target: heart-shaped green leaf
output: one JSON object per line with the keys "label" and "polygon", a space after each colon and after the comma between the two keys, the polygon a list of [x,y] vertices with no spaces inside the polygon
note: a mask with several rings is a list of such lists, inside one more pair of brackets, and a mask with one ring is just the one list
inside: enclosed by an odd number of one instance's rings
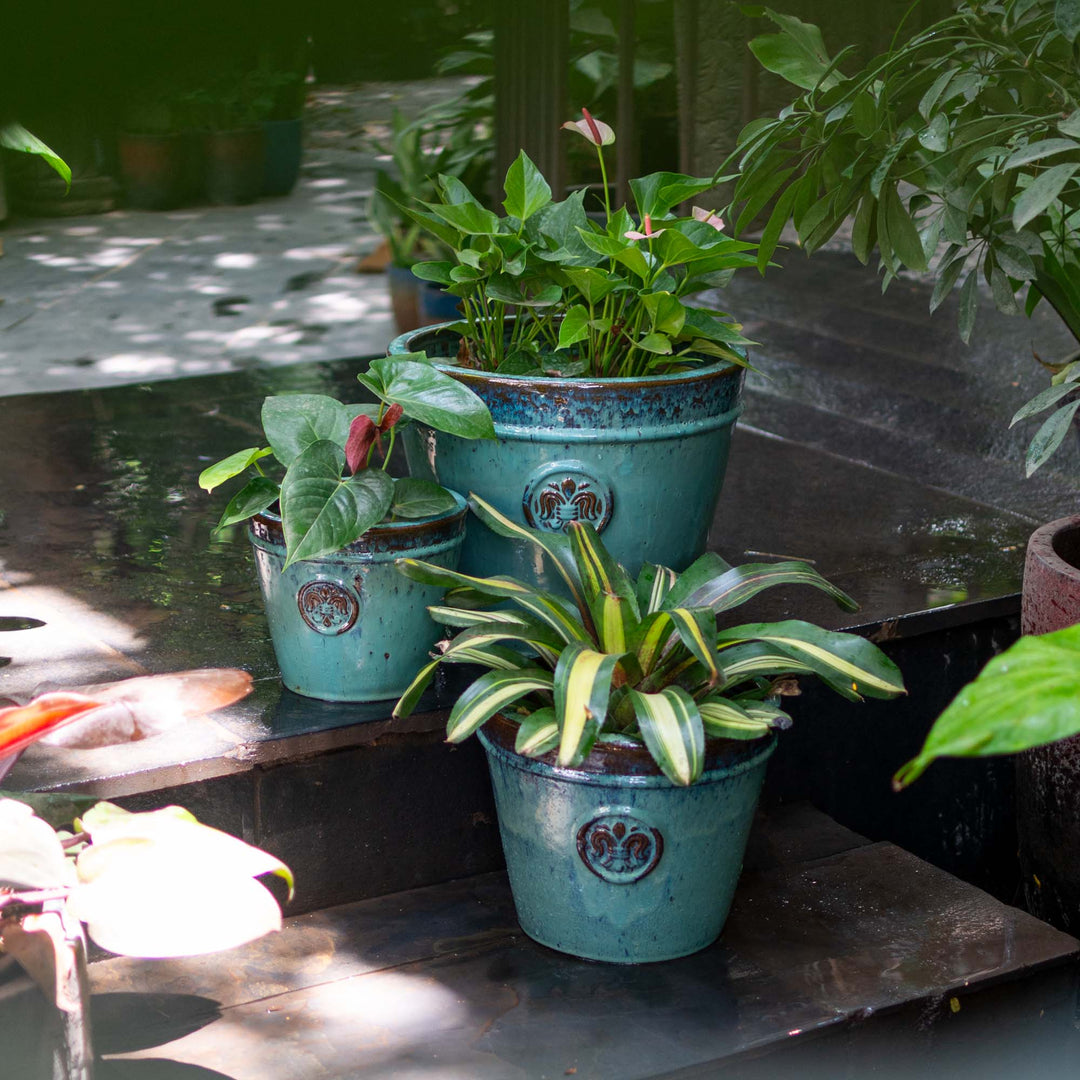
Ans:
{"label": "heart-shaped green leaf", "polygon": [[[480,398],[465,385],[428,363],[397,356],[373,359],[369,369],[377,378],[379,395],[388,403],[400,404],[408,417],[441,431],[466,439],[495,438],[494,426],[488,408]],[[375,389],[374,383],[364,381],[370,388]]]}
{"label": "heart-shaped green leaf", "polygon": [[288,466],[311,445],[320,440],[328,440],[344,446],[354,413],[336,399],[325,395],[293,394],[267,397],[263,403],[261,416],[264,431],[276,457],[284,465]]}
{"label": "heart-shaped green leaf", "polygon": [[346,455],[339,445],[321,439],[306,449],[290,466],[282,483],[280,499],[287,551],[286,567],[299,560],[313,559],[330,554],[356,539],[384,518],[392,500],[394,484],[389,475],[379,469],[365,469],[353,475],[342,478]]}
{"label": "heart-shaped green leaf", "polygon": [[434,482],[417,478],[401,478],[395,482],[392,501],[389,512],[391,516],[409,519],[422,519],[452,512],[458,506],[454,496],[445,488]]}

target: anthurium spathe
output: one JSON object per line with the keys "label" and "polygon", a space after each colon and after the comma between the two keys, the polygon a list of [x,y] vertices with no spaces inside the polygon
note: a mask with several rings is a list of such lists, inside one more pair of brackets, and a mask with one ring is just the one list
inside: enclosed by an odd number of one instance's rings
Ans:
{"label": "anthurium spathe", "polygon": [[[279,505],[287,551],[286,565],[327,555],[360,538],[368,529],[386,519],[420,519],[451,511],[457,504],[453,496],[438,484],[418,478],[393,478],[387,470],[401,424],[411,419],[467,439],[496,437],[488,408],[473,391],[433,367],[422,352],[374,360],[358,379],[380,403],[346,405],[326,395],[297,394],[268,397],[262,407],[263,428],[269,447],[240,450],[202,471],[198,482],[207,492],[251,469],[256,473],[230,500],[217,526],[221,530]],[[276,459],[279,477],[268,475],[263,464],[269,458]]]}
{"label": "anthurium spathe", "polygon": [[435,198],[402,207],[423,230],[449,250],[449,257],[414,264],[413,273],[459,298],[463,319],[453,326],[464,338],[458,363],[502,374],[577,377],[630,377],[684,370],[722,360],[744,365],[749,342],[728,314],[702,306],[693,294],[726,283],[737,268],[756,265],[756,245],[726,237],[718,217],[680,216],[675,208],[712,187],[713,180],[662,171],[630,181],[634,213],[624,206],[613,211],[603,150],[616,140],[611,127],[583,110],[583,118],[563,124],[596,147],[603,195],[603,217],[586,211],[584,190],[558,202],[534,162],[523,151],[506,172],[502,217],[489,209],[455,176],[439,176]]}
{"label": "anthurium spathe", "polygon": [[791,561],[731,566],[716,554],[706,553],[681,574],[647,563],[635,582],[610,556],[591,524],[571,522],[565,535],[531,530],[514,523],[473,494],[469,505],[485,524],[502,535],[531,543],[555,565],[569,592],[571,601],[508,577],[476,578],[412,559],[399,560],[398,567],[409,578],[449,589],[443,603],[429,609],[437,622],[457,630],[419,674],[395,707],[395,716],[409,715],[440,664],[471,664],[488,668],[460,697],[448,717],[448,741],[461,742],[499,712],[519,723],[516,751],[531,758],[555,751],[560,766],[580,765],[597,742],[644,745],[665,775],[676,785],[691,785],[702,773],[706,738],[757,739],[791,723],[778,701],[797,690],[792,676],[816,676],[847,699],[891,698],[905,691],[899,670],[874,644],[856,635],[826,630],[801,620],[736,624],[729,612],[765,589],[780,585],[811,585],[852,611],[856,604],[806,563]]}

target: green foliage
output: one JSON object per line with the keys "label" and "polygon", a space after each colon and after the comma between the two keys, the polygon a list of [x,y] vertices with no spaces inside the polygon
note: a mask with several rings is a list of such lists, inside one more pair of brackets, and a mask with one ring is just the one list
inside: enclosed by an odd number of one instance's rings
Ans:
{"label": "green foliage", "polygon": [[975,680],[963,688],[934,724],[919,754],[896,773],[893,786],[899,789],[913,782],[936,758],[1011,754],[1080,734],[1080,624],[1044,635],[1024,637],[987,663]]}
{"label": "green foliage", "polygon": [[[762,273],[775,249],[783,226],[790,221],[808,253],[820,248],[854,215],[852,250],[865,263],[876,248],[886,286],[903,267],[937,275],[931,311],[960,283],[959,330],[966,343],[974,328],[980,277],[988,285],[996,306],[1010,315],[1046,299],[1080,339],[1080,72],[1075,57],[1076,0],[964,0],[952,14],[873,59],[852,76],[841,73],[844,53],[830,59],[817,28],[764,7],[752,10],[774,21],[780,32],[756,38],[750,45],[763,66],[805,91],[775,117],[756,120],[743,129],[736,150],[717,173],[735,172],[730,212],[741,232],[773,200],[758,255]],[[1073,405],[1063,406],[1036,435],[1028,455],[1028,474],[1049,458],[1072,416]]]}
{"label": "green foliage", "polygon": [[813,674],[847,698],[892,697],[905,691],[899,670],[875,645],[856,635],[828,631],[798,620],[717,628],[717,616],[772,585],[807,584],[822,590],[850,610],[855,604],[808,565],[796,562],[732,567],[710,552],[681,575],[647,563],[636,582],[614,561],[589,523],[571,523],[565,536],[531,530],[512,523],[474,494],[469,500],[475,514],[502,534],[530,541],[555,564],[574,598],[572,603],[511,578],[475,578],[412,559],[398,560],[399,571],[415,580],[450,589],[443,603],[430,609],[437,621],[459,630],[420,673],[395,707],[394,716],[408,716],[440,663],[469,662],[488,668],[456,702],[448,723],[448,740],[460,742],[499,711],[520,724],[516,748],[528,757],[556,750],[559,765],[577,767],[601,737],[618,736],[646,747],[660,768],[674,784],[692,784],[703,771],[705,738],[756,739],[791,723],[774,699],[794,692],[792,674]]}
{"label": "green foliage", "polygon": [[71,171],[66,162],[41,140],[19,124],[12,122],[0,124],[0,147],[11,150],[39,156],[60,175],[69,189],[71,182]]}
{"label": "green foliage", "polygon": [[[692,307],[688,297],[707,287],[723,284],[737,268],[756,265],[755,245],[731,239],[720,230],[723,222],[704,211],[678,217],[674,207],[713,187],[713,180],[662,171],[630,181],[641,228],[625,207],[607,213],[602,224],[585,214],[582,191],[556,203],[546,179],[523,151],[509,169],[504,183],[503,217],[491,212],[457,177],[440,175],[434,198],[400,204],[418,226],[450,252],[446,259],[419,263],[413,272],[460,298],[464,321],[456,325],[466,342],[469,363],[487,370],[520,374],[603,377],[634,377],[723,360],[745,365],[747,340],[727,314]],[[614,138],[605,124],[599,141],[589,118],[564,125],[578,132],[595,146],[604,176],[604,147]]]}
{"label": "green foliage", "polygon": [[[323,557],[360,538],[368,529],[386,519],[420,519],[445,513],[457,506],[454,496],[437,484],[410,478],[394,480],[386,470],[394,448],[399,420],[416,419],[430,427],[468,439],[496,437],[488,407],[468,388],[432,366],[423,353],[376,359],[357,379],[379,399],[379,405],[358,404],[346,405],[326,395],[296,394],[268,397],[262,405],[262,422],[268,448],[245,448],[204,469],[198,482],[207,492],[252,469],[257,473],[230,499],[216,528],[234,525],[279,504],[287,552],[286,567],[295,561]],[[261,462],[271,457],[284,472],[278,479],[265,473]],[[381,454],[381,465],[372,464],[376,450]]]}

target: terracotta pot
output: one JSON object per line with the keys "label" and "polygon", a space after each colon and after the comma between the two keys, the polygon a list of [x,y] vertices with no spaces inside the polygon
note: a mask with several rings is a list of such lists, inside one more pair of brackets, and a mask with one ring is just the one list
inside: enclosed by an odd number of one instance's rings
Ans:
{"label": "terracotta pot", "polygon": [[183,163],[184,145],[180,134],[121,134],[118,138],[118,153],[127,206],[143,209],[172,209],[182,204],[184,195],[183,184]]}
{"label": "terracotta pot", "polygon": [[[1022,754],[1017,761],[1017,813],[1024,895],[1029,911],[1073,934],[1080,930],[1080,735]],[[1042,634],[1080,623],[1080,514],[1044,525],[1030,536],[1024,575],[1021,627],[1024,634]]]}
{"label": "terracotta pot", "polygon": [[219,205],[241,205],[256,201],[262,193],[264,170],[264,153],[265,137],[261,128],[208,132],[204,141],[206,194],[210,202]]}

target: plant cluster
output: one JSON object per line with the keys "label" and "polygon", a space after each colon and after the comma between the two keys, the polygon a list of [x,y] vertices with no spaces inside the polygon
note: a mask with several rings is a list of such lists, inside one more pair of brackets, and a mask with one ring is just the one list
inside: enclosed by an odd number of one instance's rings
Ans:
{"label": "plant cluster", "polygon": [[[298,394],[267,397],[262,406],[262,423],[268,446],[245,448],[206,468],[198,481],[207,492],[250,469],[256,473],[230,500],[216,528],[223,529],[279,505],[287,552],[286,565],[327,555],[360,538],[369,528],[385,520],[427,518],[451,511],[457,504],[454,496],[435,482],[413,478],[394,479],[387,470],[401,424],[411,419],[465,439],[496,437],[488,407],[471,390],[433,367],[423,353],[376,359],[357,379],[378,398],[378,404],[344,404],[326,395]],[[268,475],[263,466],[273,457],[278,475]]]}
{"label": "plant cluster", "polygon": [[431,259],[442,252],[442,246],[431,239],[400,207],[415,201],[428,201],[436,196],[435,175],[454,176],[475,190],[482,190],[486,184],[492,152],[492,133],[467,112],[459,116],[452,103],[425,112],[411,123],[398,111],[393,114],[389,142],[372,139],[373,148],[391,159],[393,170],[378,169],[368,210],[371,223],[388,244],[392,265],[406,268],[423,259]]}
{"label": "plant cluster", "polygon": [[777,699],[798,691],[792,676],[813,674],[846,699],[889,698],[905,691],[899,670],[874,644],[859,636],[826,630],[800,620],[719,626],[717,619],[768,587],[801,583],[821,589],[849,611],[857,605],[804,562],[731,566],[716,554],[706,553],[681,574],[646,563],[635,583],[611,557],[590,523],[570,522],[565,535],[520,527],[473,494],[469,504],[482,521],[501,535],[535,545],[557,567],[573,602],[507,577],[477,578],[415,560],[399,559],[400,572],[415,580],[449,589],[442,604],[428,608],[436,622],[461,630],[418,675],[397,704],[394,716],[408,716],[441,663],[480,665],[488,669],[457,700],[448,719],[448,740],[459,743],[499,712],[519,722],[516,751],[531,758],[556,750],[559,765],[577,767],[597,742],[645,746],[665,775],[676,785],[690,785],[702,774],[706,737],[752,740],[791,723]]}
{"label": "plant cluster", "polygon": [[611,128],[583,110],[584,119],[562,125],[579,133],[595,147],[603,179],[605,209],[602,221],[595,221],[584,211],[584,190],[554,202],[549,184],[523,150],[505,177],[502,217],[489,209],[455,176],[439,175],[436,199],[403,206],[412,219],[451,253],[449,258],[416,263],[412,272],[461,298],[462,322],[453,324],[464,340],[458,363],[505,374],[607,377],[634,377],[723,360],[744,364],[747,341],[727,314],[697,306],[689,297],[702,289],[726,284],[737,268],[755,265],[752,244],[726,237],[720,218],[703,209],[681,217],[673,209],[713,186],[713,180],[662,171],[629,181],[638,217],[624,207],[611,211],[603,151],[616,138]]}
{"label": "plant cluster", "polygon": [[[840,70],[850,50],[829,57],[818,27],[764,8],[753,9],[778,24],[781,32],[757,37],[750,46],[765,67],[805,91],[775,117],[755,120],[742,130],[735,153],[717,174],[737,165],[732,203],[737,236],[772,203],[758,251],[763,272],[789,219],[808,253],[818,249],[853,215],[852,248],[864,264],[877,248],[886,287],[903,267],[922,272],[932,265],[937,280],[929,306],[934,311],[959,284],[959,330],[965,343],[972,333],[982,278],[1001,312],[1030,314],[1042,298],[1051,304],[1076,338],[1080,339],[1080,74],[1076,59],[1080,20],[1075,0],[964,0],[954,13],[875,58],[850,77]],[[1018,411],[1012,423],[1058,405],[1033,438],[1026,462],[1029,475],[1059,446],[1079,407],[1080,363],[1072,359],[1054,369],[1053,385]]]}

